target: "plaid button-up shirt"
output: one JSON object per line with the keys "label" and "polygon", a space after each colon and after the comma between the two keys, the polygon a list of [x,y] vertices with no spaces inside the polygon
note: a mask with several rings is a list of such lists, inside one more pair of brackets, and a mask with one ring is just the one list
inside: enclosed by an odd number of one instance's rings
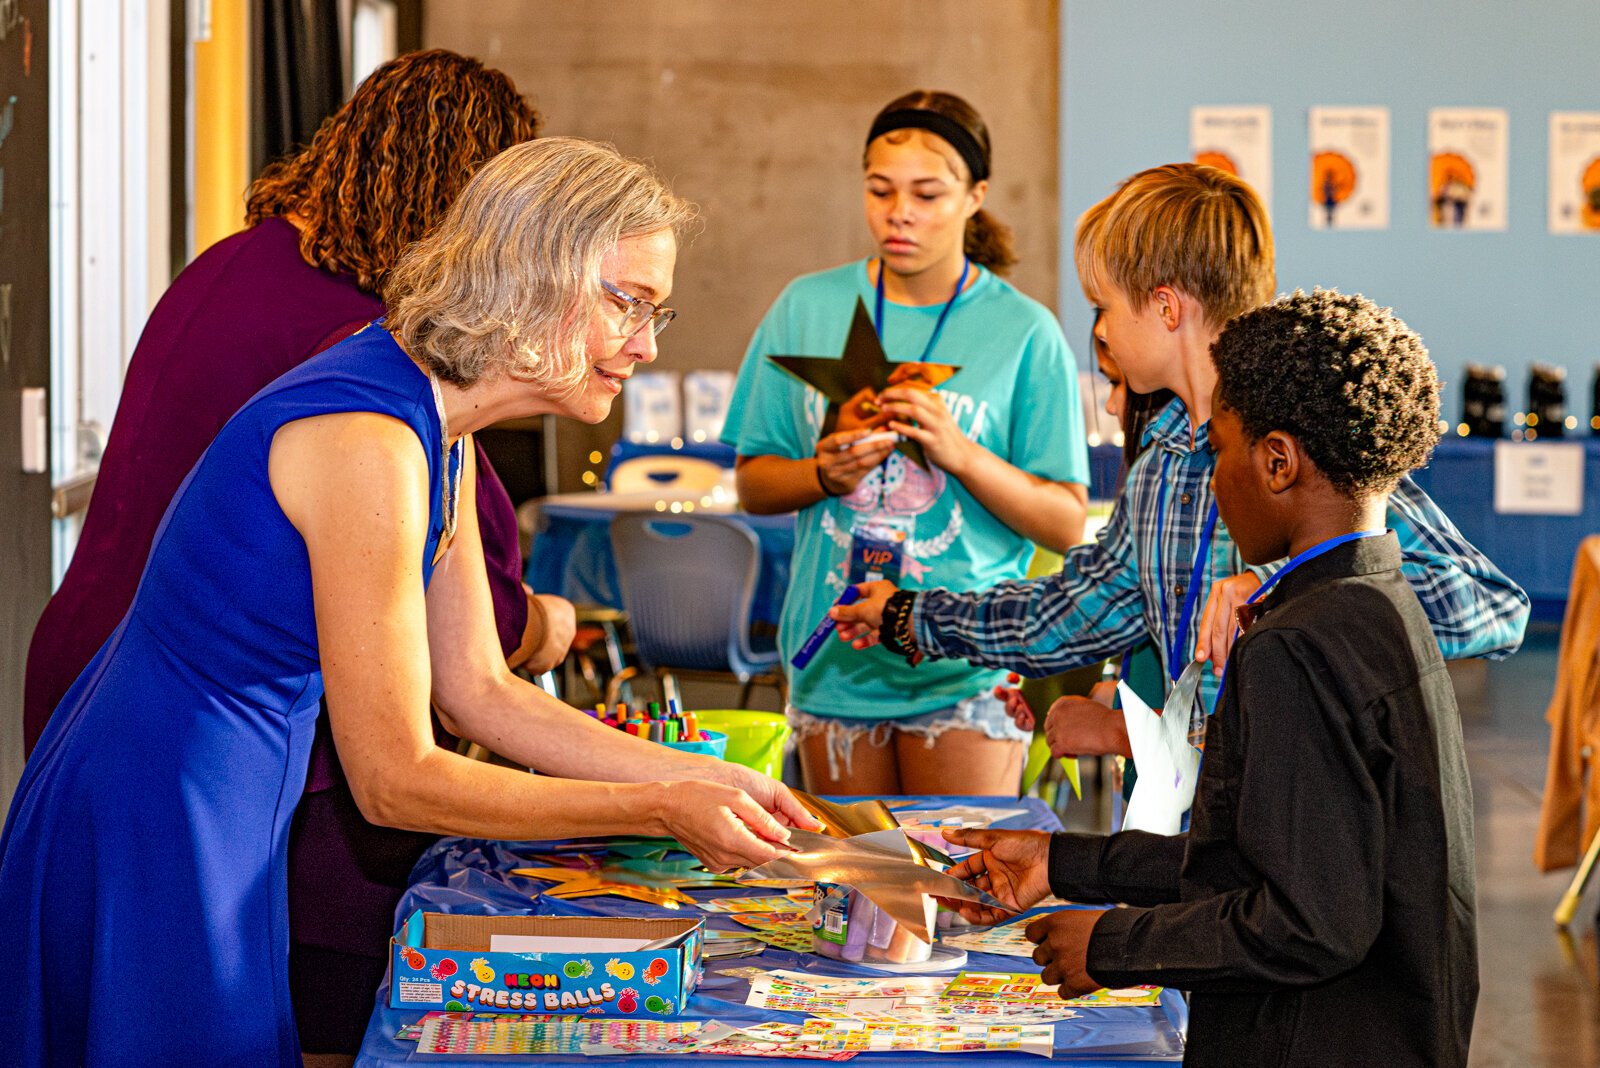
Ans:
{"label": "plaid button-up shirt", "polygon": [[[919,592],[912,611],[917,645],[930,657],[956,657],[1037,677],[1115,657],[1149,637],[1156,641],[1164,663],[1186,664],[1192,659],[1199,621],[1211,583],[1246,569],[1236,547],[1219,521],[1202,567],[1182,648],[1174,650],[1196,557],[1214,498],[1210,485],[1214,457],[1204,425],[1195,430],[1192,445],[1187,411],[1177,399],[1154,418],[1143,436],[1146,447],[1132,467],[1110,518],[1095,542],[1070,549],[1059,572],[1038,579],[1013,581],[967,594],[936,588]],[[1407,477],[1390,497],[1386,524],[1396,533],[1402,552],[1402,571],[1420,599],[1445,658],[1508,658],[1521,643],[1529,612],[1528,596],[1459,533],[1451,520]],[[1215,706],[1217,679],[1207,670],[1202,685],[1205,710]],[[1255,569],[1264,576],[1274,568]]]}

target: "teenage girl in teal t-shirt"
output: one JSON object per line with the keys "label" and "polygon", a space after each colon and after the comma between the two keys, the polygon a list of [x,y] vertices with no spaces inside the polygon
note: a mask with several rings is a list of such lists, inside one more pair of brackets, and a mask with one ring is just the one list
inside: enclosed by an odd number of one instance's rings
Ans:
{"label": "teenage girl in teal t-shirt", "polygon": [[[792,578],[780,624],[780,646],[786,666],[851,581],[851,550],[870,538],[891,541],[900,586],[973,589],[1024,576],[1035,543],[1059,551],[1079,541],[1085,518],[1087,459],[1073,357],[1052,314],[996,275],[1014,262],[1007,231],[981,210],[989,182],[989,138],[981,119],[966,102],[950,94],[917,91],[888,104],[871,128],[864,157],[866,214],[877,256],[792,281],[763,319],[745,357],[722,437],[739,453],[738,487],[749,512],[799,512]],[[910,666],[879,647],[863,653],[831,640],[802,668],[789,668],[790,707],[808,787],[817,792],[1003,794],[1017,790],[1026,739],[992,693],[1002,674],[957,660]],[[823,394],[778,367],[768,355],[840,358],[858,302],[867,309],[889,362],[956,365],[960,370],[930,391],[897,385],[847,411],[887,412],[890,429],[922,445],[926,469],[905,456],[878,426],[823,432],[830,404]]]}

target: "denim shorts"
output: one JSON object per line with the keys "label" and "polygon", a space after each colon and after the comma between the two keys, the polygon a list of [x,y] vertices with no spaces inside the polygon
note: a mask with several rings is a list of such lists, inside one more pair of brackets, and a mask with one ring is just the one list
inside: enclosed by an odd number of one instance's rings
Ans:
{"label": "denim shorts", "polygon": [[923,736],[927,748],[932,748],[937,738],[948,730],[975,730],[994,740],[1028,742],[1032,735],[1016,726],[1004,703],[990,691],[985,691],[949,707],[907,717],[888,719],[862,719],[816,716],[789,705],[785,711],[796,742],[819,735],[826,737],[830,778],[841,778],[841,766],[847,774],[852,770],[852,748],[859,739],[875,747],[887,746],[896,732]]}

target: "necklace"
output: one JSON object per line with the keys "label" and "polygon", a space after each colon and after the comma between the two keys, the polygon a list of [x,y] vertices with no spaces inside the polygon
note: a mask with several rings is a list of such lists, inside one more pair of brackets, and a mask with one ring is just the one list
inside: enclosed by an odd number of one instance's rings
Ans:
{"label": "necklace", "polygon": [[447,417],[439,381],[435,373],[430,368],[428,375],[439,421],[441,439],[441,509],[443,528],[434,559],[436,564],[453,538],[457,524],[457,513],[462,465],[458,464],[452,469]]}

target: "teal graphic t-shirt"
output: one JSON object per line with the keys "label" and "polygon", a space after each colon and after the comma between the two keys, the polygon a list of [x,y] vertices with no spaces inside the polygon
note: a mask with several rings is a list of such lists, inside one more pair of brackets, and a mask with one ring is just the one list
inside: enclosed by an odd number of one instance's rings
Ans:
{"label": "teal graphic t-shirt", "polygon": [[[893,719],[943,709],[994,687],[1004,674],[957,660],[924,662],[915,668],[879,647],[858,651],[831,637],[803,671],[789,667],[789,661],[846,586],[850,537],[858,518],[884,513],[913,528],[905,545],[901,587],[976,590],[1025,575],[1034,547],[984,508],[955,478],[936,468],[924,470],[897,451],[847,496],[822,501],[799,512],[791,583],[781,617],[779,639],[793,706],[811,715],[858,719]],[[979,269],[977,280],[957,298],[931,352],[922,356],[944,303],[916,307],[887,303],[879,337],[890,361],[946,363],[962,368],[934,392],[946,403],[960,432],[1000,457],[1043,479],[1088,484],[1088,464],[1074,358],[1052,313],[992,273]],[[828,404],[825,397],[767,360],[770,355],[839,357],[859,298],[871,314],[876,298],[864,261],[795,279],[783,292],[758,327],[744,359],[721,438],[743,456],[773,455],[796,460],[813,457]]]}

